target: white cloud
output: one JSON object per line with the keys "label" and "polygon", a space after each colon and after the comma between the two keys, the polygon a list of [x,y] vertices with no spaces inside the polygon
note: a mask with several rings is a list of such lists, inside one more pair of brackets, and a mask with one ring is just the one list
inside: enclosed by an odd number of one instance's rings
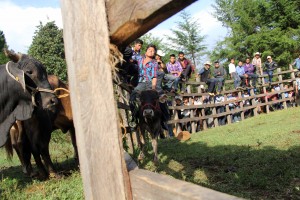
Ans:
{"label": "white cloud", "polygon": [[0,29],[4,32],[7,44],[8,44],[9,48],[14,50],[18,52],[26,53],[32,41],[33,34],[37,30],[36,26],[37,26],[41,23],[45,24],[50,21],[55,21],[58,27],[62,28],[62,20],[60,8],[52,8],[48,7],[42,8],[29,7],[23,8],[16,5],[12,3],[6,1],[4,2],[0,2],[1,11],[0,14]]}

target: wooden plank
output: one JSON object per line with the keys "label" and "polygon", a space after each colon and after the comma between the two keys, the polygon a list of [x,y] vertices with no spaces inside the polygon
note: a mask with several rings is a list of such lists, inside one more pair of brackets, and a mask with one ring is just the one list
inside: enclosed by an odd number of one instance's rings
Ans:
{"label": "wooden plank", "polygon": [[123,155],[122,143],[116,106],[114,95],[112,83],[111,67],[109,61],[109,34],[107,24],[107,14],[104,0],[93,0],[89,1],[81,0],[74,1],[68,0],[62,0],[61,4],[64,28],[64,38],[70,88],[71,99],[79,156],[80,166],[84,189],[85,199],[132,199],[129,178]]}
{"label": "wooden plank", "polygon": [[[144,34],[153,28],[161,22],[175,14],[197,0],[165,0],[155,1],[146,0],[142,1],[132,0],[110,0],[106,2],[108,17],[108,21],[110,33],[111,42],[116,45],[125,47],[137,38]],[[102,23],[100,20],[98,23]]]}
{"label": "wooden plank", "polygon": [[132,188],[133,196],[135,200],[147,200],[151,199],[160,200],[213,200],[236,200],[241,198],[236,197],[216,191],[190,183],[175,179],[169,176],[163,175],[140,169],[130,171],[130,179],[132,184]]}
{"label": "wooden plank", "polygon": [[168,124],[177,123],[181,122],[182,123],[186,122],[202,120],[212,118],[216,118],[232,114],[242,112],[249,110],[254,109],[258,106],[264,106],[271,105],[276,103],[280,103],[286,101],[291,101],[295,99],[294,97],[289,97],[291,98],[279,99],[281,100],[272,101],[264,103],[260,103],[258,104],[245,107],[244,107],[227,112],[223,112],[223,113],[209,115],[204,117],[202,116],[200,117],[188,118],[176,120],[172,120],[168,121]]}

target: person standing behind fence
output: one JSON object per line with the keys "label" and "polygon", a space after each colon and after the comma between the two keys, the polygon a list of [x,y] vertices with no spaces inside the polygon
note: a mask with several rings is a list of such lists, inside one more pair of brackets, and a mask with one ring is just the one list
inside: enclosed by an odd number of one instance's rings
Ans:
{"label": "person standing behind fence", "polygon": [[262,68],[262,64],[260,54],[259,52],[256,52],[253,59],[252,58],[252,63],[256,68],[256,72],[258,75],[262,75],[263,73]]}
{"label": "person standing behind fence", "polygon": [[229,73],[232,80],[233,78],[234,82],[234,87],[235,89],[239,89],[240,87],[241,78],[239,76],[236,71],[236,68],[234,62],[235,64],[235,59],[233,58],[231,58],[230,63],[228,67],[229,67]]}
{"label": "person standing behind fence", "polygon": [[246,80],[248,77],[248,76],[245,72],[244,68],[243,63],[244,62],[240,61],[239,60],[238,65],[236,68],[236,72],[240,78],[242,83],[241,87],[242,85],[243,89],[246,85]]}
{"label": "person standing behind fence", "polygon": [[220,66],[219,61],[215,61],[214,64],[215,67],[214,72],[214,76],[217,81],[216,83],[218,87],[217,93],[219,94],[221,91],[224,85],[225,79],[225,78],[227,74],[223,66]]}
{"label": "person standing behind fence", "polygon": [[272,84],[273,72],[278,66],[277,63],[273,61],[271,56],[267,56],[267,60],[264,65],[264,67],[268,75],[269,79],[269,86],[271,87]]}
{"label": "person standing behind fence", "polygon": [[252,86],[250,83],[251,88],[253,86],[255,89],[256,87],[256,83],[258,76],[255,72],[256,70],[254,65],[250,63],[250,58],[247,58],[246,61],[245,65],[244,63],[244,68],[245,72],[248,76],[248,79],[251,79],[248,81],[252,80]]}
{"label": "person standing behind fence", "polygon": [[215,78],[210,78],[210,68],[211,64],[208,60],[204,65],[204,66],[199,72],[197,75],[199,77],[200,75],[201,82],[205,82],[208,86],[208,91],[206,92],[210,93],[208,94],[212,96],[214,95],[214,91],[216,80]]}

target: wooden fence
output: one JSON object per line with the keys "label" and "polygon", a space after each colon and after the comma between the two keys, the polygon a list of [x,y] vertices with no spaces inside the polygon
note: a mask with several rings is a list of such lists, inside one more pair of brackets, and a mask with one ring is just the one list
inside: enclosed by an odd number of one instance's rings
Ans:
{"label": "wooden fence", "polygon": [[[196,132],[197,123],[201,123],[203,131],[209,127],[207,122],[209,119],[213,120],[213,126],[215,127],[219,126],[218,118],[225,117],[228,124],[232,123],[231,119],[234,114],[240,114],[240,120],[245,120],[245,112],[251,112],[252,116],[257,116],[259,112],[258,109],[264,109],[266,113],[270,113],[270,106],[276,104],[280,104],[283,109],[287,109],[287,102],[294,102],[296,97],[295,95],[291,97],[286,97],[285,93],[292,91],[295,91],[296,85],[295,72],[298,71],[291,68],[286,71],[281,71],[281,68],[278,68],[276,73],[273,74],[274,78],[277,78],[277,81],[272,82],[272,86],[277,85],[281,89],[271,92],[267,92],[268,83],[265,83],[265,78],[269,75],[260,75],[258,79],[260,83],[256,88],[257,91],[261,90],[261,94],[255,94],[254,88],[247,88],[240,90],[231,89],[229,90],[225,90],[226,86],[232,84],[234,80],[226,80],[223,89],[221,93],[224,97],[224,101],[219,103],[214,103],[213,100],[206,103],[204,102],[202,97],[208,97],[209,93],[203,93],[202,89],[206,84],[198,79],[194,82],[187,82],[187,93],[179,95],[183,97],[192,97],[196,96],[200,98],[201,105],[192,105],[192,98],[189,98],[190,105],[180,106],[176,106],[173,100],[173,105],[168,108],[173,111],[173,119],[167,122],[170,124],[175,124],[176,130],[177,133],[181,131],[180,124],[185,123],[190,123],[192,133]],[[178,117],[177,110],[190,110],[190,116],[186,118],[180,119]],[[234,93],[238,93],[238,97],[234,100],[227,100],[227,94],[231,94]],[[273,95],[278,95],[279,99],[271,102],[268,97]],[[217,108],[221,106],[225,107],[225,112],[217,113]],[[234,103],[238,104],[237,108],[231,110],[229,105]],[[242,93],[246,91],[250,93],[248,97],[243,97]],[[292,88],[284,89],[284,83],[291,85]],[[192,87],[197,88],[197,93],[192,93]],[[245,106],[243,102],[249,101],[250,105]],[[205,110],[210,110],[210,114],[206,114]],[[283,79],[284,74],[290,77]],[[194,112],[198,108],[198,115]]]}

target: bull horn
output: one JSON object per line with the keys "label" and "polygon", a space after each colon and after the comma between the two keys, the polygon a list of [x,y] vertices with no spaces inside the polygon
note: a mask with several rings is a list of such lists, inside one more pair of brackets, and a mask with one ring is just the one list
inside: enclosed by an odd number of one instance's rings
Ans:
{"label": "bull horn", "polygon": [[5,48],[3,51],[4,51],[5,56],[9,58],[10,60],[16,63],[20,60],[21,57],[20,54],[15,53],[13,50],[9,50]]}

